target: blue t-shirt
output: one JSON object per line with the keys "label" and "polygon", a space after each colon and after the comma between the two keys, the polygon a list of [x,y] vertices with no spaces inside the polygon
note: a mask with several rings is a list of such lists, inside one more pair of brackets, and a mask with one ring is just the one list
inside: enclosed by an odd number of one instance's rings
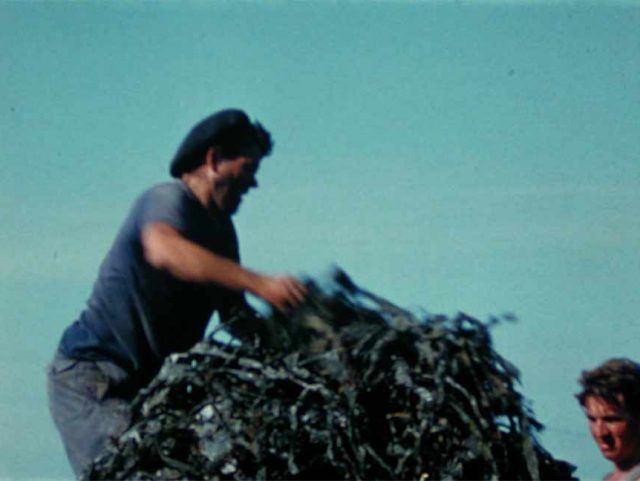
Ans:
{"label": "blue t-shirt", "polygon": [[165,222],[177,229],[184,237],[217,254],[239,262],[238,243],[233,224],[229,215],[208,211],[182,181],[174,181],[154,186],[137,199],[102,264],[87,306],[76,322],[65,330],[59,347],[68,357],[87,360],[111,360],[144,382],[155,374],[166,356],[173,352],[187,350],[203,337],[207,325],[214,310],[224,311],[243,299],[242,295],[213,284],[192,283],[178,279],[166,271],[154,268],[145,260],[141,239],[141,233],[145,225],[154,222]]}

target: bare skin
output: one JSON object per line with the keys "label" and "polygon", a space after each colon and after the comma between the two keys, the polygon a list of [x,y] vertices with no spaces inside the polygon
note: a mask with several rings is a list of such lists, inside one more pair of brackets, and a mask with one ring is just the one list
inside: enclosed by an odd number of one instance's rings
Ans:
{"label": "bare skin", "polygon": [[640,463],[640,420],[634,419],[624,410],[618,406],[600,397],[591,396],[586,399],[584,408],[589,424],[590,431],[603,456],[613,463],[615,467],[613,472],[608,476],[607,481],[619,481],[632,469]]}
{"label": "bare skin", "polygon": [[[306,292],[304,285],[294,278],[286,275],[272,276],[250,270],[233,261],[218,255],[185,238],[178,230],[168,224],[158,222],[144,226],[142,234],[142,242],[146,259],[154,267],[166,270],[181,279],[194,282],[215,283],[230,289],[247,291],[265,300],[280,311],[299,303],[304,299]],[[252,188],[257,188],[256,175],[260,160],[251,156],[243,156],[232,159],[220,159],[212,147],[206,153],[205,162],[193,171],[183,174],[182,180],[206,208],[212,211],[216,209],[229,214],[235,213],[243,196]]]}

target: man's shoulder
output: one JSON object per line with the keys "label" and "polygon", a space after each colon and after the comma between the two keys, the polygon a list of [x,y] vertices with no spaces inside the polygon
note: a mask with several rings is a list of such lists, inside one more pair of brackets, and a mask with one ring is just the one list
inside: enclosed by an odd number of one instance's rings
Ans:
{"label": "man's shoulder", "polygon": [[132,223],[138,230],[143,225],[150,222],[166,222],[178,228],[184,228],[184,219],[189,217],[192,210],[193,201],[187,188],[181,181],[169,181],[155,184],[140,193],[134,202],[128,216],[129,220],[128,223]]}
{"label": "man's shoulder", "polygon": [[166,204],[171,205],[176,203],[181,204],[190,199],[190,194],[187,187],[179,180],[168,181],[155,184],[143,191],[138,197],[135,204],[142,205],[151,205],[158,204],[162,205]]}
{"label": "man's shoulder", "polygon": [[157,183],[148,188],[142,192],[141,197],[151,196],[158,195],[177,195],[181,196],[187,194],[187,190],[185,185],[181,181],[177,180],[171,180],[173,181],[168,181]]}

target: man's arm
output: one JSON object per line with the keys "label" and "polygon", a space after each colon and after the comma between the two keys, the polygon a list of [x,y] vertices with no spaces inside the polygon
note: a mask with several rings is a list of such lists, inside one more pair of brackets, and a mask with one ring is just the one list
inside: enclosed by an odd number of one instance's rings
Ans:
{"label": "man's arm", "polygon": [[166,223],[156,222],[144,226],[142,233],[142,243],[146,260],[156,268],[166,270],[178,278],[191,282],[214,283],[230,289],[248,291],[262,298],[280,310],[303,301],[305,293],[304,285],[291,276],[271,276],[258,273],[245,268],[236,262],[213,253],[184,237],[178,230]]}

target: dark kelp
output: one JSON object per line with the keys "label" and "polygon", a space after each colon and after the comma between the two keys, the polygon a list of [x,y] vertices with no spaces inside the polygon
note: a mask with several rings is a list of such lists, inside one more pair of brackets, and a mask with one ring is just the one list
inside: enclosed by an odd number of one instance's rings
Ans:
{"label": "dark kelp", "polygon": [[[452,318],[438,315],[422,319],[355,285],[343,272],[338,271],[332,286],[321,289],[310,280],[308,301],[289,315],[275,314],[260,320],[265,328],[256,337],[239,344],[205,340],[186,353],[171,355],[155,379],[133,401],[134,419],[132,427],[109,446],[108,451],[91,466],[84,479],[150,480],[345,479],[417,479],[572,479],[573,466],[553,458],[538,442],[534,433],[542,428],[516,387],[519,372],[493,349],[488,326],[463,313]],[[229,329],[237,334],[245,333],[255,314],[238,312]]]}

